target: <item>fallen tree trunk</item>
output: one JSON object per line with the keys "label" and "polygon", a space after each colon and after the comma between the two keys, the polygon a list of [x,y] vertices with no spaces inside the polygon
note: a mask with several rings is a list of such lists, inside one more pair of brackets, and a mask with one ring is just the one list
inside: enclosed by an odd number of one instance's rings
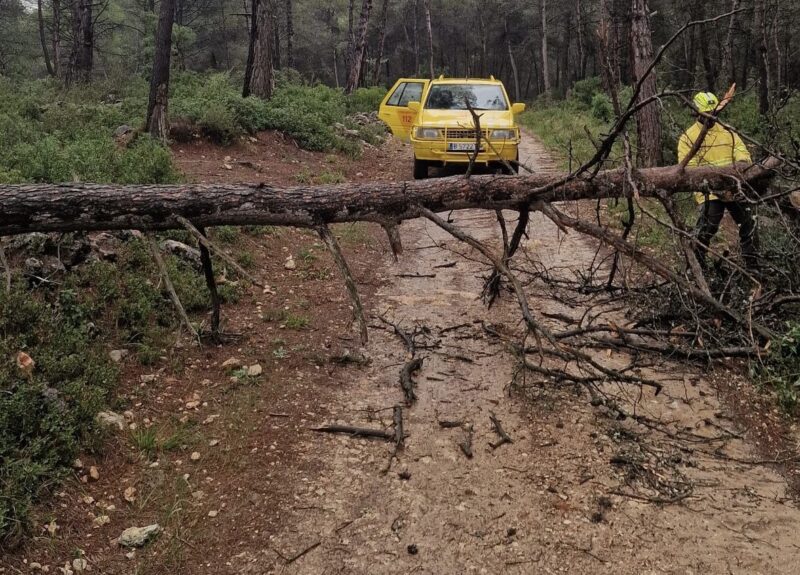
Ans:
{"label": "fallen tree trunk", "polygon": [[[283,189],[262,184],[166,185],[35,184],[19,185],[0,185],[0,236],[37,232],[58,232],[131,229],[156,230],[183,228],[182,217],[199,227],[226,225],[283,225],[307,227],[340,222],[369,221],[392,225],[399,221],[418,217],[420,206],[436,212],[471,208],[512,209],[536,203],[619,197],[624,194],[626,173],[621,169],[605,171],[586,179],[538,174],[522,177],[483,176],[469,178],[455,177],[409,182],[382,182],[325,186],[308,186]],[[759,189],[773,176],[777,162],[770,160],[764,165],[751,166],[744,171],[735,166],[724,168],[692,168],[682,172],[679,166],[646,169],[636,172],[640,195],[653,196],[660,190],[669,194],[694,192],[701,189],[736,190],[744,183]]]}

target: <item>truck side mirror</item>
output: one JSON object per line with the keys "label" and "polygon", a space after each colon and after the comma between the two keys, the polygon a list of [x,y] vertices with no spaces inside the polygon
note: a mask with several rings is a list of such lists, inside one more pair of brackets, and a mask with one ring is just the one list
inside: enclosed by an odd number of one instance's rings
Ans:
{"label": "truck side mirror", "polygon": [[514,103],[512,106],[512,113],[515,115],[521,114],[525,111],[526,107],[526,103]]}
{"label": "truck side mirror", "polygon": [[417,112],[419,111],[421,106],[420,102],[416,101],[410,101],[407,103],[407,107],[412,111]]}

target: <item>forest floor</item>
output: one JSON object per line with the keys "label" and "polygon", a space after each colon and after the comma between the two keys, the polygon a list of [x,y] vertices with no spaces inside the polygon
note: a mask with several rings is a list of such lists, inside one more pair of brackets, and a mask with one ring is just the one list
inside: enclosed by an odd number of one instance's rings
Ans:
{"label": "forest floor", "polygon": [[[256,261],[254,272],[270,285],[224,308],[225,329],[243,335],[237,343],[215,348],[180,348],[185,369],[178,375],[128,364],[121,396],[130,406],[132,423],[170,430],[176,421],[191,425],[183,440],[147,459],[127,434],[120,435],[101,458],[83,457],[82,464],[98,466],[98,480],[69,481],[40,515],[42,532],[23,548],[0,559],[0,573],[26,573],[39,568],[55,572],[82,555],[93,572],[123,574],[612,573],[616,574],[695,573],[773,574],[797,572],[800,513],[786,479],[793,469],[774,469],[791,430],[745,379],[722,367],[703,372],[690,365],[660,360],[643,367],[640,375],[661,381],[664,391],[614,388],[625,407],[664,423],[668,433],[609,417],[575,389],[515,377],[515,359],[504,342],[489,333],[512,334],[521,332],[519,311],[508,292],[489,310],[479,298],[488,267],[477,254],[427,221],[415,220],[401,226],[405,253],[394,263],[381,230],[362,225],[336,227],[370,315],[370,344],[361,350],[342,283],[318,239],[306,231],[282,229],[262,236],[239,236]],[[179,167],[194,181],[262,181],[290,186],[301,178],[392,180],[411,176],[410,149],[394,140],[358,160],[303,152],[269,133],[224,150],[199,143],[174,149]],[[571,278],[594,259],[597,247],[534,216],[517,266],[546,266],[552,278]],[[395,454],[392,443],[317,433],[310,428],[332,423],[391,430],[393,407],[404,403],[397,376],[409,356],[402,341],[381,317],[415,334],[424,363],[416,376],[418,401],[403,408],[406,446]],[[563,297],[550,282],[533,280],[526,287],[535,313],[578,319],[587,309]],[[501,244],[495,214],[469,211],[451,214],[455,223],[480,239]],[[159,522],[165,532],[149,546],[132,553],[115,543],[124,528]],[[531,134],[525,135],[521,160],[539,170],[555,169],[547,152]],[[261,375],[233,380],[221,364],[229,359],[262,367]],[[514,442],[498,446],[489,415],[495,415]],[[627,354],[588,351],[610,365],[626,365]],[[459,447],[471,424],[473,458],[467,458]],[[678,493],[672,500],[653,498],[653,491]],[[462,427],[442,428],[442,421],[461,421]],[[284,264],[292,254],[295,270]]]}

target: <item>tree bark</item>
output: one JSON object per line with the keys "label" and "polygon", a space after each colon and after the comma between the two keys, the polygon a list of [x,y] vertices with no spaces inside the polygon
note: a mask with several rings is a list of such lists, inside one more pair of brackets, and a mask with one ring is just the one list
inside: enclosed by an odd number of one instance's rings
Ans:
{"label": "tree bark", "polygon": [[252,95],[264,99],[270,99],[274,90],[273,36],[273,30],[271,14],[272,6],[270,0],[253,0],[253,20],[254,24],[251,30],[249,62],[245,75],[246,82],[243,92],[244,97]]}
{"label": "tree bark", "polygon": [[355,35],[354,20],[355,0],[348,0],[348,22],[347,43],[345,57],[345,69],[349,75],[352,65],[353,56],[355,48]]}
{"label": "tree bark", "polygon": [[53,16],[52,35],[52,60],[55,76],[60,78],[61,72],[61,11],[60,0],[52,0],[52,12]]}
{"label": "tree bark", "polygon": [[550,96],[551,87],[549,75],[549,54],[548,45],[547,4],[547,0],[541,0],[541,18],[542,30],[541,49],[542,69],[543,89],[545,97]]}
{"label": "tree bark", "polygon": [[[737,14],[733,14],[730,18],[725,44],[723,48],[723,55],[721,67],[721,73],[727,75],[724,79],[723,84],[728,86],[736,82],[736,67],[734,55],[734,41],[737,25]],[[739,9],[741,0],[731,0],[731,13]]]}
{"label": "tree bark", "polygon": [[93,67],[94,39],[94,30],[92,12],[93,0],[73,0],[72,7],[72,27],[73,41],[66,81],[67,85],[89,82],[91,79]]}
{"label": "tree bark", "polygon": [[355,44],[350,68],[348,74],[348,79],[345,90],[347,94],[351,93],[358,87],[360,82],[366,46],[367,33],[372,6],[372,0],[363,0]]}
{"label": "tree bark", "polygon": [[[644,78],[638,99],[641,102],[656,95],[657,91],[656,74],[653,72],[645,77],[648,68],[653,59],[652,37],[649,16],[649,9],[646,0],[632,0],[631,42],[634,78],[636,82]],[[653,102],[640,110],[636,117],[637,123],[638,145],[637,158],[639,167],[650,167],[657,166],[662,160],[661,126],[658,102]]]}
{"label": "tree bark", "polygon": [[759,84],[758,88],[759,102],[759,111],[762,115],[766,115],[770,110],[769,91],[768,49],[766,38],[766,12],[765,0],[755,0],[754,9],[753,32],[754,42],[756,50],[756,65],[758,72]]}
{"label": "tree bark", "polygon": [[[455,177],[405,182],[390,182],[300,187],[282,189],[260,184],[220,184],[150,185],[46,184],[0,185],[0,236],[36,232],[58,232],[131,229],[156,230],[184,228],[177,216],[184,217],[199,227],[230,225],[279,225],[314,227],[329,223],[365,221],[387,224],[418,217],[420,205],[436,212],[474,208],[515,210],[536,203],[619,197],[625,194],[626,170],[602,171],[592,179],[573,179],[557,175],[536,174],[522,177],[474,176],[468,179]],[[661,194],[691,193],[706,186],[717,191],[738,189],[741,166],[681,169],[677,166],[637,170],[634,174],[641,197],[652,197]],[[765,167],[755,166],[746,169],[741,179],[759,190],[773,175],[776,164],[771,161]]]}
{"label": "tree bark", "polygon": [[258,36],[258,26],[257,17],[260,0],[251,0],[249,21],[250,26],[248,52],[247,61],[246,61],[242,94],[246,99],[250,94],[250,87],[252,79],[253,69],[253,65],[255,46]]}
{"label": "tree bark", "polygon": [[47,71],[50,76],[55,76],[55,72],[50,59],[50,54],[49,56],[45,32],[45,26],[44,22],[42,0],[37,0],[37,10],[39,34],[42,51],[46,66]]}
{"label": "tree bark", "polygon": [[147,118],[147,129],[152,138],[167,143],[169,136],[168,104],[169,94],[170,69],[172,46],[172,31],[174,23],[176,0],[161,0],[159,20],[155,43],[155,51],[149,98]]}
{"label": "tree bark", "polygon": [[520,101],[520,87],[517,67],[513,52],[511,41],[508,28],[508,21],[506,17],[504,20],[504,28],[507,52],[509,57],[509,61],[512,71],[514,86],[514,95],[515,101]]}
{"label": "tree bark", "polygon": [[430,79],[434,79],[435,75],[434,66],[434,58],[433,39],[431,15],[431,5],[430,0],[425,0],[424,4],[425,8],[426,27],[428,39],[429,75]]}
{"label": "tree bark", "polygon": [[385,45],[386,30],[387,26],[389,4],[389,0],[383,0],[380,21],[378,37],[378,43],[373,76],[373,85],[378,85],[380,81],[382,67],[382,63]]}
{"label": "tree bark", "polygon": [[285,9],[286,7],[286,65],[288,69],[293,69],[295,65],[294,56],[294,39],[293,6],[293,0],[286,0]]}

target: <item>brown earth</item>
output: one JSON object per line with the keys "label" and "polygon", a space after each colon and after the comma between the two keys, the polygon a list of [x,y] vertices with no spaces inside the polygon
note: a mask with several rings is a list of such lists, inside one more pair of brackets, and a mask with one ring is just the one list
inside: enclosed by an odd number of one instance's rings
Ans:
{"label": "brown earth", "polygon": [[[778,459],[757,428],[781,429],[780,417],[744,419],[742,402],[751,402],[750,386],[724,370],[703,374],[693,366],[659,360],[639,364],[640,374],[664,383],[662,394],[610,385],[604,391],[629,409],[660,423],[659,431],[612,417],[571,386],[560,387],[517,372],[507,345],[482,327],[504,334],[522,334],[519,313],[508,293],[488,311],[478,298],[488,264],[426,220],[402,225],[405,254],[395,264],[378,229],[366,226],[336,227],[371,315],[370,344],[360,351],[345,292],[320,242],[306,231],[284,230],[268,235],[239,235],[237,249],[253,253],[256,273],[271,285],[225,308],[226,330],[243,335],[236,344],[197,350],[182,340],[155,372],[156,382],[141,384],[142,368],[128,364],[121,399],[139,427],[154,426],[165,439],[177,428],[186,434],[148,460],[125,434],[101,458],[83,457],[83,466],[98,465],[100,480],[81,483],[81,471],[39,515],[42,527],[53,519],[58,526],[53,536],[44,529],[27,547],[0,560],[0,572],[29,572],[32,561],[55,571],[82,552],[94,573],[344,573],[737,573],[795,573],[800,541],[796,526],[800,515],[783,477],[759,459]],[[357,161],[303,152],[265,133],[256,141],[223,150],[201,144],[177,147],[174,155],[189,178],[201,181],[266,181],[283,185],[336,170],[348,178],[395,179],[411,172],[408,147],[393,142]],[[416,332],[425,364],[416,375],[418,402],[403,409],[407,444],[394,460],[390,443],[313,433],[309,428],[331,422],[391,430],[392,407],[403,402],[397,376],[408,356],[401,341],[377,316]],[[572,278],[595,257],[595,246],[534,216],[519,262],[546,268],[554,278]],[[567,298],[548,282],[532,277],[527,289],[535,312],[579,318],[591,304],[622,324],[625,314],[587,296]],[[162,537],[129,557],[114,541],[125,527],[157,522],[166,529]],[[493,213],[452,213],[455,223],[484,241],[500,241]],[[263,366],[263,375],[232,382],[220,363],[231,357]],[[541,170],[553,169],[547,152],[527,134],[521,160]],[[465,428],[441,428],[442,420],[459,420],[474,429],[472,460],[457,446],[466,436]],[[514,442],[492,449],[497,437],[490,424],[490,412],[498,418]],[[628,354],[601,352],[596,359],[620,368],[632,361]],[[370,365],[339,364],[343,355],[355,360],[364,354]],[[289,253],[298,262],[296,271],[283,268]],[[138,490],[131,504],[122,495],[130,485]],[[673,502],[656,499],[657,493],[678,493]],[[716,398],[715,380],[720,380],[724,405]],[[93,528],[94,519],[105,514],[109,522]]]}

